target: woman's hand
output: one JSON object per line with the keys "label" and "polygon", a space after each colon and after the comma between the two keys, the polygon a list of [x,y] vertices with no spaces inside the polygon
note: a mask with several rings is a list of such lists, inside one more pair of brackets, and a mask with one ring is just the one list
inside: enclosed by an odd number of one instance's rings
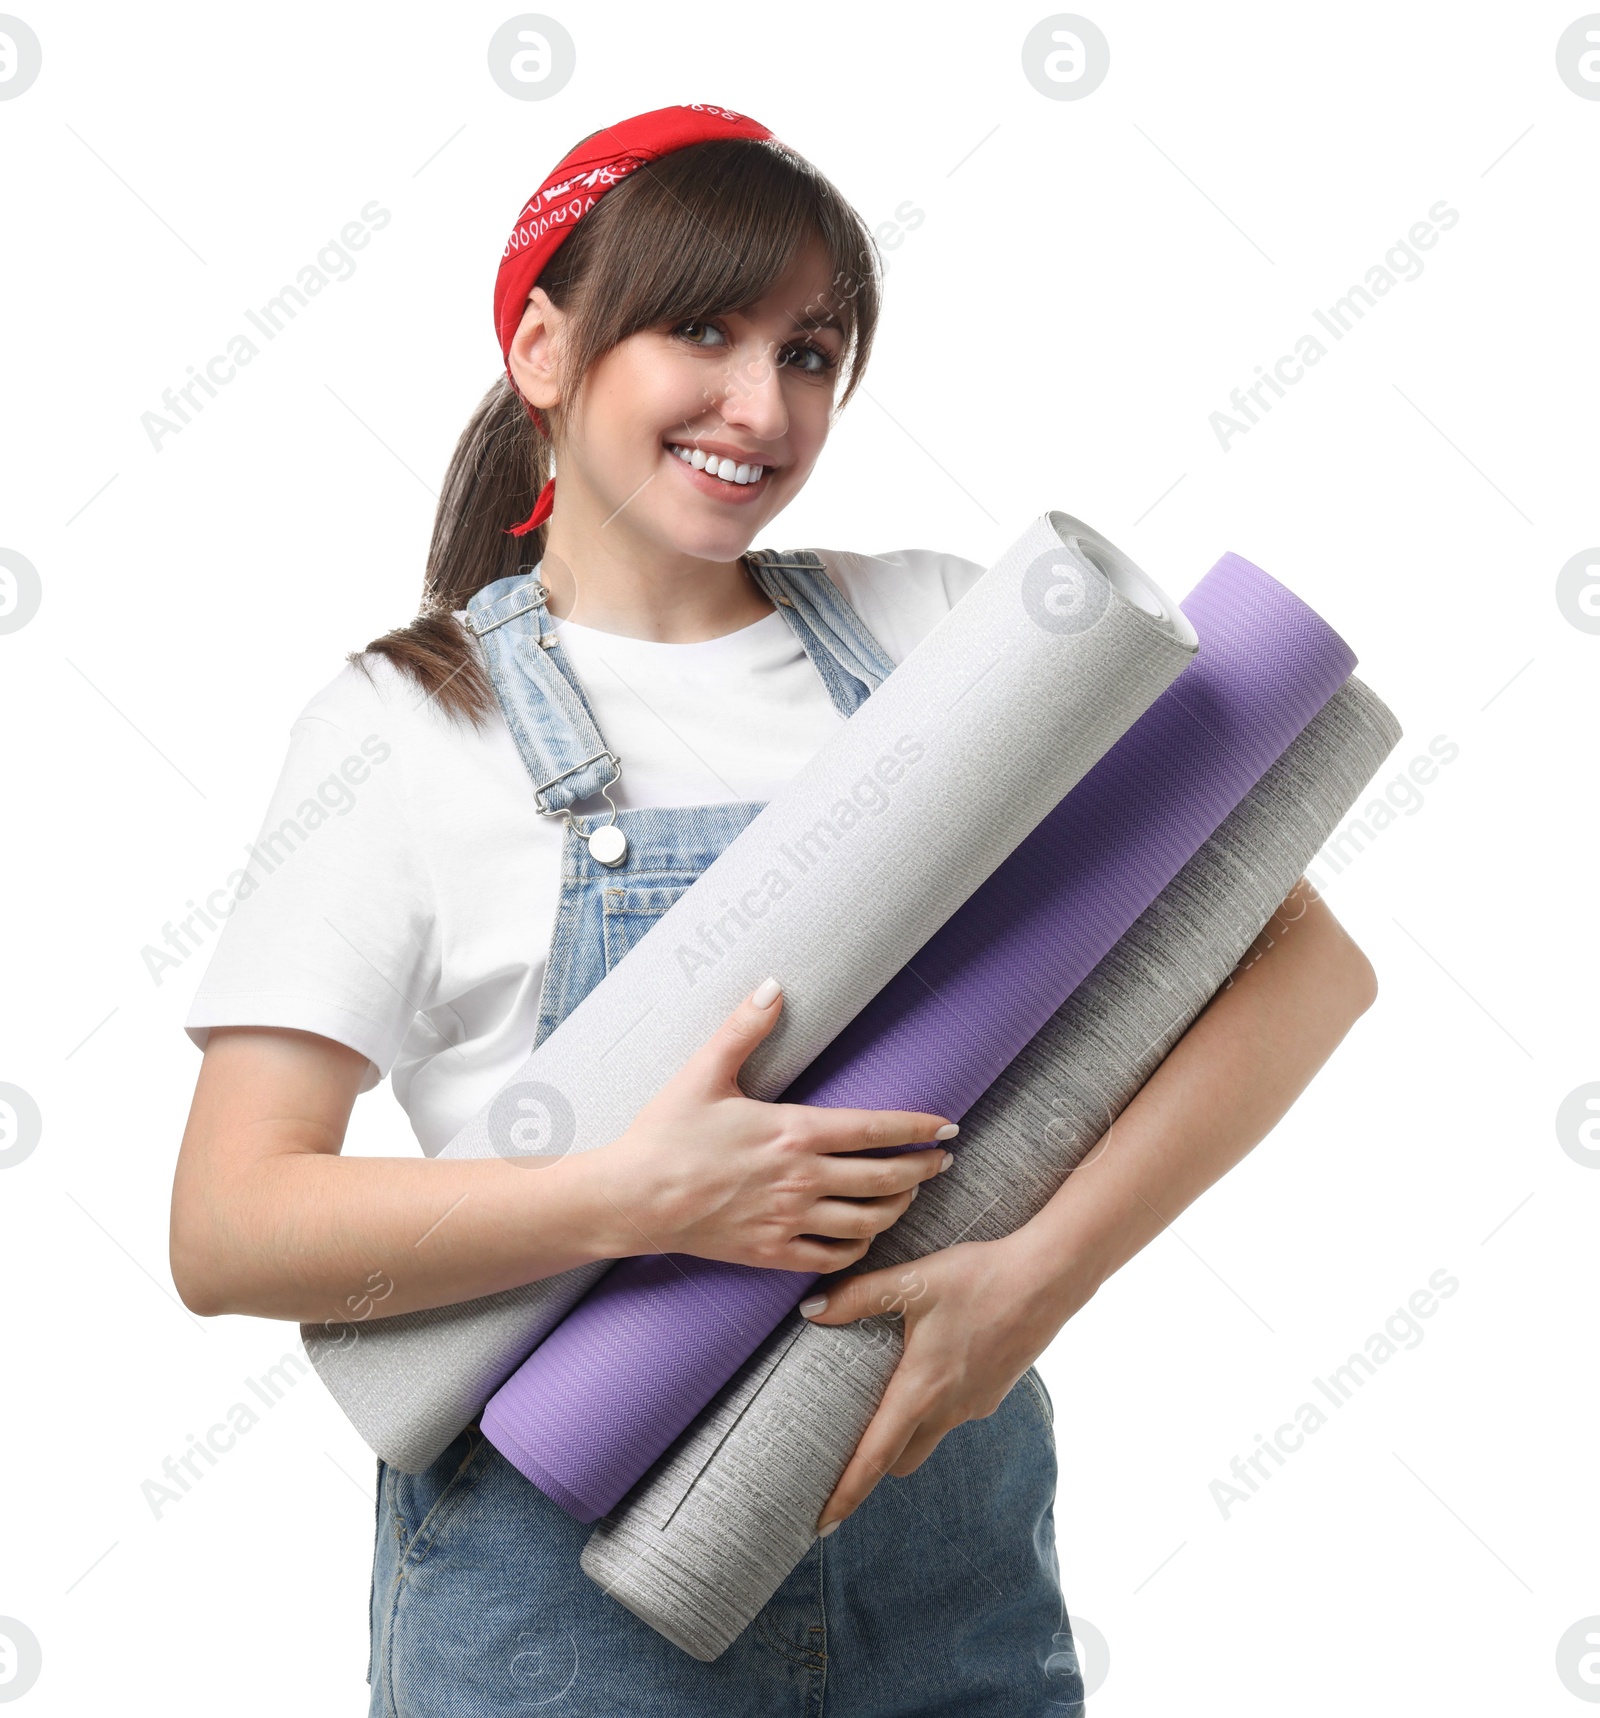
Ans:
{"label": "woman's hand", "polygon": [[901,1217],[920,1185],[951,1161],[943,1147],[880,1158],[856,1158],[833,1155],[954,1137],[956,1125],[935,1114],[762,1102],[748,1097],[736,1083],[740,1067],[778,1021],[782,998],[778,983],[770,978],[739,1007],[641,1110],[625,1133],[606,1146],[567,1160],[610,1204],[617,1216],[614,1257],[672,1251],[749,1265],[824,1274],[860,1260],[875,1236]]}
{"label": "woman's hand", "polygon": [[961,1243],[916,1261],[844,1279],[827,1287],[825,1306],[812,1311],[821,1295],[800,1304],[813,1323],[836,1326],[869,1317],[904,1318],[904,1351],[880,1404],[817,1521],[821,1534],[855,1511],[883,1476],[906,1477],[924,1462],[946,1433],[968,1420],[990,1416],[1071,1315],[1092,1296],[1098,1278],[1057,1261],[1043,1267],[1035,1254],[1032,1235],[1026,1226],[1000,1241]]}
{"label": "woman's hand", "polygon": [[905,1317],[905,1350],[881,1404],[820,1516],[819,1532],[855,1510],[883,1474],[909,1475],[955,1424],[991,1413],[1060,1327],[1091,1298],[1097,1288],[1258,1143],[1277,1122],[1377,994],[1373,968],[1303,877],[1231,976],[1094,1148],[1029,1222],[1001,1241],[957,1245],[908,1265],[868,1273],[827,1286],[827,1305],[814,1322],[839,1325],[876,1314]]}

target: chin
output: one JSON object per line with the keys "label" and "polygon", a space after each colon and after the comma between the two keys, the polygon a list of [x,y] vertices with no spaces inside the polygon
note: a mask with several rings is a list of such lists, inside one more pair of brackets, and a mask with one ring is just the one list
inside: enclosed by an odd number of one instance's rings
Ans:
{"label": "chin", "polygon": [[734,560],[763,536],[774,509],[767,505],[730,509],[721,517],[711,506],[697,505],[692,498],[686,503],[664,506],[648,520],[648,534],[681,553],[711,561],[726,562]]}
{"label": "chin", "polygon": [[687,520],[661,531],[662,538],[680,553],[713,562],[729,562],[739,558],[763,533],[765,520],[718,524]]}

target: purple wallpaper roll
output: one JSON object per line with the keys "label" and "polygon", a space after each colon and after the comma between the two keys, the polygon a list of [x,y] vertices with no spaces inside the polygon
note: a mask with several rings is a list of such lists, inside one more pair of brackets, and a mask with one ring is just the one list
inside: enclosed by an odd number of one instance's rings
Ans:
{"label": "purple wallpaper roll", "polygon": [[[1165,693],[788,1089],[783,1100],[830,1106],[914,1109],[961,1117],[1207,839],[1351,673],[1356,660],[1346,643],[1300,600],[1248,561],[1228,553],[1180,605],[1200,636],[1199,654]],[[483,1433],[519,1471],[578,1520],[593,1521],[613,1508],[813,1283],[816,1276],[671,1255],[645,1255],[616,1265],[492,1397],[482,1416]]]}

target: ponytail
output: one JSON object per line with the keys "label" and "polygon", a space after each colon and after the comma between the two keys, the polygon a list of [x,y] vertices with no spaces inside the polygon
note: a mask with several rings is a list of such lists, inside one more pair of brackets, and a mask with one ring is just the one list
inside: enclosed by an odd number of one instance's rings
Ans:
{"label": "ponytail", "polygon": [[451,715],[480,724],[492,708],[492,693],[471,640],[453,617],[478,590],[542,559],[546,526],[519,537],[505,534],[504,521],[525,518],[550,472],[551,445],[535,427],[520,396],[503,374],[482,398],[455,446],[439,499],[428,554],[421,609],[415,620],[378,638],[348,659],[365,670],[364,654],[386,657]]}

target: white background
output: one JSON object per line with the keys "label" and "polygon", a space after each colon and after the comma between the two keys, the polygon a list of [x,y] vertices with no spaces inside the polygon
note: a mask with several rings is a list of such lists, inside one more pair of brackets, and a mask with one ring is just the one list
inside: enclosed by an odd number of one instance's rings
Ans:
{"label": "white background", "polygon": [[[807,491],[763,539],[769,547],[942,548],[987,561],[1048,506],[1088,519],[1177,594],[1231,548],[1285,580],[1345,634],[1407,730],[1378,787],[1443,734],[1460,755],[1325,889],[1380,973],[1381,998],[1275,1134],[1104,1288],[1046,1354],[1063,1470],[1056,1520],[1067,1601],[1107,1642],[1093,1714],[1575,1713],[1556,1666],[1557,1641],[1600,1607],[1594,1475],[1597,1172],[1559,1147],[1557,1103],[1600,1073],[1594,1007],[1595,700],[1600,644],[1557,607],[1557,570],[1600,539],[1594,322],[1600,108],[1557,78],[1555,46],[1577,7],[1118,5],[1088,0],[1112,53],[1104,85],[1081,100],[1047,100],[1021,74],[1021,42],[1045,10],[561,5],[579,55],[571,84],[549,100],[513,100],[488,77],[485,49],[507,8],[58,6],[15,0],[44,45],[43,75],[0,113],[5,395],[0,542],[38,567],[44,601],[30,625],[2,637],[6,971],[0,1077],[31,1092],[44,1117],[39,1149],[0,1176],[0,1290],[6,1304],[0,1606],[41,1640],[44,1668],[22,1711],[364,1712],[372,1458],[307,1376],[158,1520],[140,1490],[296,1342],[290,1325],[186,1313],[165,1264],[170,1175],[199,1058],[179,1027],[204,959],[153,983],[140,952],[236,866],[274,783],[292,717],[352,649],[414,613],[437,484],[467,413],[497,372],[490,285],[520,202],[582,134],[634,111],[700,99],[752,113],[817,162],[875,227],[908,202],[923,218],[892,243],[880,346]],[[357,262],[157,453],[139,423],[373,198],[393,215]],[[1443,198],[1460,221],[1257,426],[1222,450],[1208,422]],[[1461,1285],[1403,1350],[1225,1520],[1211,1487],[1441,1268]],[[352,1149],[416,1150],[386,1084],[358,1104]]]}

